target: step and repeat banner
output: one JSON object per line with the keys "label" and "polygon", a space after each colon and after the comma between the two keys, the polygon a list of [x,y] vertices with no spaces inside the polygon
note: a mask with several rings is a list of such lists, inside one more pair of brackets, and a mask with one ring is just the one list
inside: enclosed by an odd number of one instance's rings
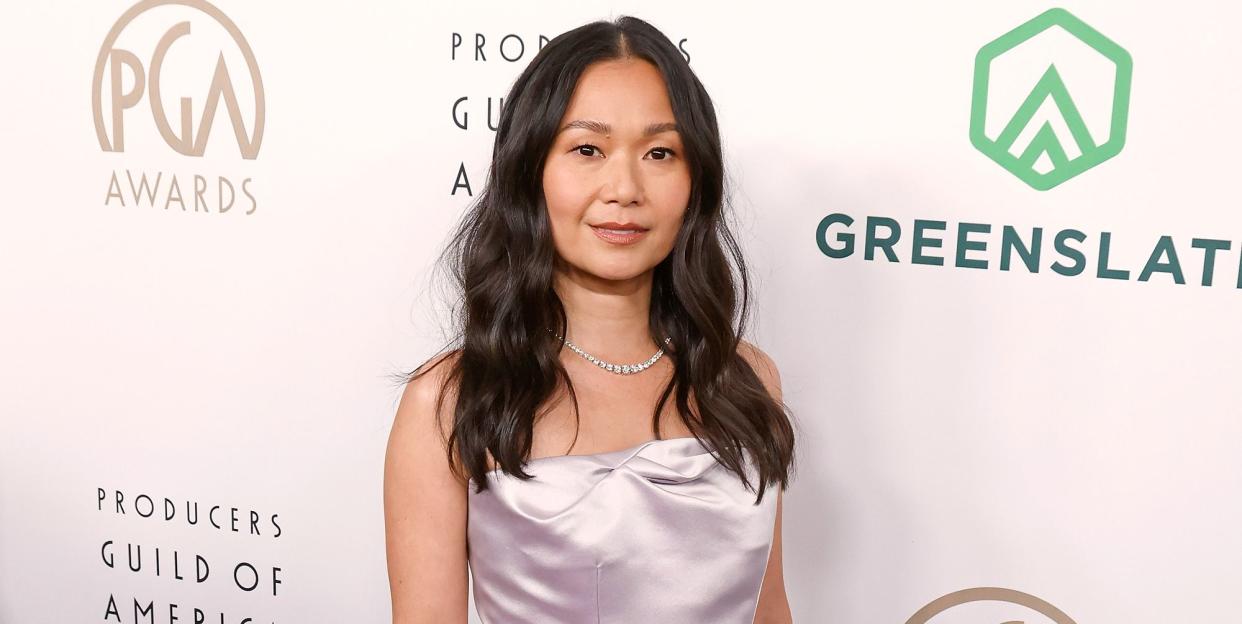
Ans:
{"label": "step and repeat banner", "polygon": [[1097,624],[1237,621],[1242,551],[1242,206],[1239,201],[1242,80],[1241,10],[1233,3],[1002,2],[696,3],[640,2],[244,2],[237,0],[14,2],[0,8],[2,226],[0,230],[0,623],[220,623],[389,622],[382,502],[383,452],[401,388],[392,379],[438,349],[447,320],[431,266],[452,225],[483,188],[497,119],[512,80],[551,37],[591,20],[632,14],[651,21],[674,41],[713,95],[722,125],[735,221],[757,278],[755,341],[777,361],[800,435],[796,478],[785,498],[783,564],[796,622],[882,624]]}

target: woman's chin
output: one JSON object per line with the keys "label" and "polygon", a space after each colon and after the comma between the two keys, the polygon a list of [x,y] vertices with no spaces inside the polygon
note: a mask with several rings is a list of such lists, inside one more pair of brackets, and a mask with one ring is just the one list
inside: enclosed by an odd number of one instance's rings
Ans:
{"label": "woman's chin", "polygon": [[591,273],[599,279],[608,281],[621,282],[630,281],[643,277],[651,268],[633,265],[629,265],[621,267],[613,267],[601,268]]}

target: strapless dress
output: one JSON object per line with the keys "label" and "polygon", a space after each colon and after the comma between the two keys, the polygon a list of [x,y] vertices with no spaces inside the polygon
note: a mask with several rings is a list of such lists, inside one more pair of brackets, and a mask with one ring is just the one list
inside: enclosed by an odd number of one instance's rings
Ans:
{"label": "strapless dress", "polygon": [[[694,437],[651,440],[635,447],[601,454],[552,456],[530,460],[525,469],[536,478],[524,481],[495,469],[488,474],[489,489],[477,494],[471,481],[468,496],[468,555],[476,610],[484,624],[752,624],[773,538],[778,487],[769,486],[760,504],[755,505],[755,496]],[[757,486],[757,474],[750,451],[743,451],[748,478]]]}

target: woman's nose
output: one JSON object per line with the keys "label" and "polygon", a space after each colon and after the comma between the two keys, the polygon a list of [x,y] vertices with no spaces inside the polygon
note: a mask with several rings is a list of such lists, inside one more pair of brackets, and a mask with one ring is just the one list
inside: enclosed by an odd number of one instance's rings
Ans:
{"label": "woman's nose", "polygon": [[602,169],[603,181],[601,192],[601,199],[607,203],[617,202],[624,206],[642,202],[642,183],[639,163],[629,158],[618,157],[613,159]]}

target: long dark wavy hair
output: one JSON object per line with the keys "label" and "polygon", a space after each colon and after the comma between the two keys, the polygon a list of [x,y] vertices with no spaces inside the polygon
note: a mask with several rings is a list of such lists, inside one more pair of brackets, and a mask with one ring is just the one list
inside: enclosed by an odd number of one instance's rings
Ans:
{"label": "long dark wavy hair", "polygon": [[[410,382],[448,362],[435,411],[440,414],[450,386],[457,390],[452,425],[444,442],[454,473],[474,480],[478,493],[488,488],[486,452],[504,472],[525,479],[537,411],[564,382],[580,425],[576,393],[560,358],[563,342],[547,329],[566,335],[566,310],[552,286],[556,253],[542,187],[543,163],[582,72],[594,62],[640,57],[661,71],[685,150],[692,183],[684,220],[671,253],[654,268],[649,324],[651,336],[671,339],[663,347],[675,370],[651,416],[658,437],[662,409],[671,395],[686,426],[751,492],[756,490],[744,471],[742,448],[751,453],[759,478],[756,505],[770,483],[788,487],[794,455],[794,431],[783,401],[776,400],[738,350],[749,317],[750,285],[742,252],[724,220],[725,176],[717,119],[711,99],[681,53],[663,33],[642,19],[623,15],[613,21],[595,21],[559,35],[542,48],[512,85],[499,118],[488,178],[481,193],[461,219],[437,266],[451,270],[458,299],[452,307],[455,336],[440,352],[400,379]],[[697,409],[690,406],[691,388]]]}

